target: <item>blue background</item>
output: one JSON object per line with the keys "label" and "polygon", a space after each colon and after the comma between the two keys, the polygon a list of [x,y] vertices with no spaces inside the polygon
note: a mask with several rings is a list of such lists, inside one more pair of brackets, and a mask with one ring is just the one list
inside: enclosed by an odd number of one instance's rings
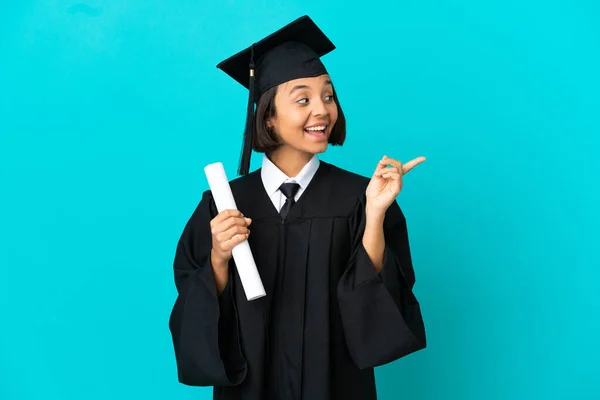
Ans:
{"label": "blue background", "polygon": [[376,370],[381,399],[598,399],[600,350],[598,225],[600,221],[597,154],[600,147],[600,6],[596,0],[478,1],[413,0],[359,3],[336,1],[95,1],[80,3],[69,1],[4,1],[0,8],[0,399],[210,399],[210,389],[178,385],[167,319],[176,295],[172,275],[172,259],[179,234],[207,186],[202,167],[211,162],[223,161],[230,179],[235,178],[247,93],[214,66],[225,58],[303,14],[309,14],[339,48],[323,58],[336,84],[349,124],[347,145],[329,150],[321,159],[369,176],[383,154],[405,161],[424,154],[429,159],[409,174],[399,200],[408,220],[417,279],[416,293],[421,302],[428,332],[429,348]]}

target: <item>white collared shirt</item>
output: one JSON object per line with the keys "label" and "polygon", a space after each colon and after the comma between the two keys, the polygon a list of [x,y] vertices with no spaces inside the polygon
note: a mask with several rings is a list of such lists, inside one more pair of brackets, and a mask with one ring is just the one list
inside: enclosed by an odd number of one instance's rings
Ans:
{"label": "white collared shirt", "polygon": [[287,177],[264,153],[262,162],[261,177],[265,189],[278,212],[285,202],[286,198],[279,189],[282,184],[292,182],[298,183],[300,187],[295,197],[296,202],[298,200],[314,176],[319,167],[320,162],[316,154],[311,159],[303,168],[296,177]]}

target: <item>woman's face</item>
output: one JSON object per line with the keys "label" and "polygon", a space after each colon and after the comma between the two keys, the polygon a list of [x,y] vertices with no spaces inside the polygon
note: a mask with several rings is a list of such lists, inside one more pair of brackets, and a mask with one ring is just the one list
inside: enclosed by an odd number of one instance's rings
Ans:
{"label": "woman's face", "polygon": [[322,75],[317,77],[293,80],[280,85],[275,96],[275,105],[276,115],[266,123],[272,128],[283,143],[282,147],[312,154],[324,152],[327,148],[330,135],[338,117],[337,106],[333,97],[333,88],[329,75]]}

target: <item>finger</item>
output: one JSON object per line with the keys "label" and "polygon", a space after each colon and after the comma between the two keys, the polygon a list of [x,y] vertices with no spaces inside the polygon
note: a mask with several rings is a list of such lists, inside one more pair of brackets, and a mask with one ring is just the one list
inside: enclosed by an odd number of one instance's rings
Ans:
{"label": "finger", "polygon": [[223,245],[227,250],[230,250],[245,240],[250,236],[250,232],[246,233],[243,233],[235,235],[230,239],[224,242]]}
{"label": "finger", "polygon": [[385,170],[387,165],[383,157],[382,159],[378,161],[378,163],[374,172],[374,175],[376,175],[380,173]]}
{"label": "finger", "polygon": [[384,168],[375,172],[374,176],[377,177],[383,177],[383,175],[388,173],[389,172],[393,172],[400,173],[401,170],[397,167],[396,166],[392,166],[388,168]]}
{"label": "finger", "polygon": [[224,252],[229,252],[234,247],[245,240],[249,238],[249,234],[237,234],[230,239],[225,241],[221,243],[219,243],[219,248]]}
{"label": "finger", "polygon": [[245,226],[236,225],[232,227],[223,232],[216,234],[217,241],[220,243],[226,242],[236,235],[240,234],[244,235],[250,232],[248,228]]}
{"label": "finger", "polygon": [[403,174],[406,174],[416,166],[421,163],[425,161],[427,159],[426,158],[422,156],[414,159],[404,164],[402,168]]}
{"label": "finger", "polygon": [[232,217],[243,217],[243,215],[241,211],[234,209],[226,209],[228,210],[224,210],[220,213],[218,214],[224,219],[226,219]]}
{"label": "finger", "polygon": [[231,217],[243,217],[242,213],[238,210],[231,209],[227,209],[220,212],[211,222],[214,222],[215,225],[220,223]]}
{"label": "finger", "polygon": [[402,167],[400,166],[391,165],[391,166],[380,171],[379,172],[380,174],[384,174],[390,172],[395,172],[399,173],[402,171]]}
{"label": "finger", "polygon": [[224,232],[234,226],[248,226],[244,218],[236,217],[231,217],[223,221],[216,224],[211,228],[211,233],[215,234]]}
{"label": "finger", "polygon": [[384,168],[380,170],[376,171],[375,175],[377,176],[381,176],[389,172],[399,172],[396,167],[392,167],[388,168]]}
{"label": "finger", "polygon": [[237,235],[222,244],[223,250],[225,251],[229,251],[239,244],[248,239],[249,235],[249,233],[247,234],[243,234]]}
{"label": "finger", "polygon": [[391,169],[386,167],[389,165],[389,160],[392,160],[386,156],[384,156],[378,163],[374,175],[376,176],[380,176],[384,173]]}
{"label": "finger", "polygon": [[228,229],[234,225],[248,226],[252,223],[252,219],[247,217],[228,217],[225,221],[217,222],[213,223],[212,233],[222,232]]}
{"label": "finger", "polygon": [[398,170],[398,172],[402,171],[402,163],[399,161],[398,160],[386,157],[385,162]]}
{"label": "finger", "polygon": [[241,225],[237,224],[222,233],[224,236],[224,240],[228,240],[232,238],[234,236],[238,234],[244,234],[249,233],[249,229],[248,228],[245,224]]}
{"label": "finger", "polygon": [[381,176],[383,177],[382,178],[388,179],[399,180],[400,179],[402,175],[398,172],[394,172],[390,171],[391,172],[387,172]]}

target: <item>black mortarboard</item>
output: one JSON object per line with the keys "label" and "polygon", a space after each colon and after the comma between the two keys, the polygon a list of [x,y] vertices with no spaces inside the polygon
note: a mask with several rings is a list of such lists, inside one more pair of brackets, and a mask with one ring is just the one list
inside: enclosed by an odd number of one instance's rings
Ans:
{"label": "black mortarboard", "polygon": [[217,66],[239,83],[249,90],[247,116],[240,162],[238,174],[243,175],[248,173],[252,148],[252,138],[254,115],[254,105],[265,91],[280,84],[294,79],[310,77],[321,75],[328,72],[319,58],[335,49],[334,45],[307,15],[299,18],[244,50],[221,62]]}

